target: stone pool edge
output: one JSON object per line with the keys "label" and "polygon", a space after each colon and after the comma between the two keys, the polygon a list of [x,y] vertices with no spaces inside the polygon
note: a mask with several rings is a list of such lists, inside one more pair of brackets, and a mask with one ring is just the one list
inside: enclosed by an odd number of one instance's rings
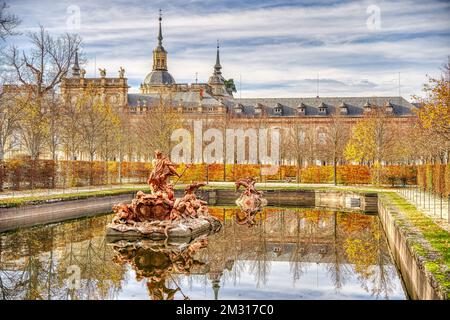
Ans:
{"label": "stone pool edge", "polygon": [[[110,212],[113,205],[120,202],[130,202],[136,193],[132,191],[115,195],[95,196],[76,199],[54,199],[53,201],[7,208],[0,208],[0,232],[33,226],[48,223],[60,222],[66,220],[87,217],[103,213]],[[313,207],[319,207],[325,209],[344,210],[349,203],[349,199],[357,199],[358,206],[346,208],[348,210],[364,211],[369,214],[377,213],[377,194],[364,192],[311,190],[264,190],[269,203],[288,206]],[[233,190],[221,189],[209,189],[205,190],[199,190],[198,195],[212,205],[235,205],[234,201],[238,198],[240,193]],[[178,198],[183,195],[183,190],[175,190],[175,194]]]}
{"label": "stone pool edge", "polygon": [[417,238],[417,232],[412,226],[407,223],[402,223],[403,220],[401,214],[394,204],[393,205],[385,195],[379,194],[378,199],[378,206],[379,218],[382,224],[391,253],[400,272],[409,295],[411,299],[418,300],[448,300],[449,292],[441,286],[433,274],[425,269],[425,263],[430,260],[423,254],[418,251],[413,245],[413,239]]}

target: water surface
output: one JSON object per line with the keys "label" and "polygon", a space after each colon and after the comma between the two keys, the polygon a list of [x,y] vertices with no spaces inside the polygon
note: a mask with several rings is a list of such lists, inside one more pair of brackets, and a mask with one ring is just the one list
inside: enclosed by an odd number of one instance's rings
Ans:
{"label": "water surface", "polygon": [[400,277],[390,257],[383,231],[377,216],[368,216],[363,214],[326,211],[317,209],[267,208],[257,216],[255,226],[236,224],[237,209],[213,207],[211,211],[224,222],[220,233],[183,245],[156,244],[149,241],[123,241],[113,243],[105,237],[106,224],[111,220],[112,214],[26,229],[0,234],[0,299],[6,299],[406,299]]}

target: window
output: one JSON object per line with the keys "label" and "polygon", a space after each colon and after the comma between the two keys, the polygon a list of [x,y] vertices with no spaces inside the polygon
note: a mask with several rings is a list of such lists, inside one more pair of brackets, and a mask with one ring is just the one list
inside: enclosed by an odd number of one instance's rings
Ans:
{"label": "window", "polygon": [[319,132],[318,135],[318,139],[320,144],[325,144],[326,142],[326,134],[323,132]]}
{"label": "window", "polygon": [[305,142],[306,137],[306,133],[303,131],[302,131],[298,133],[298,137],[299,141],[300,144],[304,144]]}

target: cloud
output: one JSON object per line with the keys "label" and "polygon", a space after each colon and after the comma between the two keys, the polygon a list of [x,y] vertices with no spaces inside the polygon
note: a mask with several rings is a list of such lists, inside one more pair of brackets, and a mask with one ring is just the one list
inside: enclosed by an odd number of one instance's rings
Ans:
{"label": "cloud", "polygon": [[[84,52],[88,59],[87,72],[93,75],[95,66],[107,68],[109,74],[114,74],[120,66],[126,67],[132,91],[137,91],[140,83],[151,69],[151,53],[156,43],[158,9],[163,7],[163,25],[164,45],[169,53],[169,70],[178,82],[193,82],[196,72],[202,82],[208,80],[214,63],[216,38],[221,40],[221,59],[225,77],[242,81],[242,97],[295,96],[315,96],[317,89],[314,80],[319,75],[322,95],[358,96],[363,95],[398,95],[398,73],[401,73],[401,94],[407,98],[420,92],[426,74],[437,75],[450,50],[450,3],[438,1],[423,2],[414,0],[406,1],[346,1],[338,3],[334,1],[250,1],[243,3],[237,0],[219,1],[113,1],[107,5],[102,1],[40,1],[38,6],[30,0],[15,0],[10,9],[23,18],[22,31],[33,30],[40,22],[53,33],[67,32],[68,6],[73,5],[80,7],[81,21],[79,32],[84,40]],[[367,27],[367,8],[374,3],[380,10],[380,29],[374,30]],[[13,39],[26,48],[24,36]]]}

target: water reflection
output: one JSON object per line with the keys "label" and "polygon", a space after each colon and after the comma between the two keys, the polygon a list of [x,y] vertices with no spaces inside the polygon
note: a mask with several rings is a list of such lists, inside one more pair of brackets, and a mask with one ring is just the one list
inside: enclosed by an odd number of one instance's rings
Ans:
{"label": "water reflection", "polygon": [[129,264],[135,272],[137,282],[146,278],[146,284],[150,298],[154,300],[172,300],[177,292],[181,293],[186,300],[187,298],[178,285],[174,289],[167,287],[168,280],[175,282],[172,276],[173,273],[184,274],[188,275],[191,273],[208,273],[207,264],[195,259],[194,256],[199,250],[207,246],[207,240],[204,236],[193,241],[189,244],[184,244],[162,243],[149,240],[143,240],[131,242],[124,240],[112,244],[113,249],[117,254],[112,260],[119,265],[124,265]]}
{"label": "water reflection", "polygon": [[[110,244],[105,237],[105,225],[112,219],[110,215],[22,230],[12,233],[0,234],[0,298],[5,299],[216,299],[405,299],[400,279],[390,257],[378,218],[355,213],[347,213],[308,209],[288,209],[266,208],[255,216],[253,226],[237,224],[235,219],[237,208],[212,208],[212,213],[223,220],[223,227],[220,232],[207,238],[201,238],[188,244],[158,243],[146,240],[135,242],[125,240]],[[74,281],[74,267],[79,268],[80,282]]]}

